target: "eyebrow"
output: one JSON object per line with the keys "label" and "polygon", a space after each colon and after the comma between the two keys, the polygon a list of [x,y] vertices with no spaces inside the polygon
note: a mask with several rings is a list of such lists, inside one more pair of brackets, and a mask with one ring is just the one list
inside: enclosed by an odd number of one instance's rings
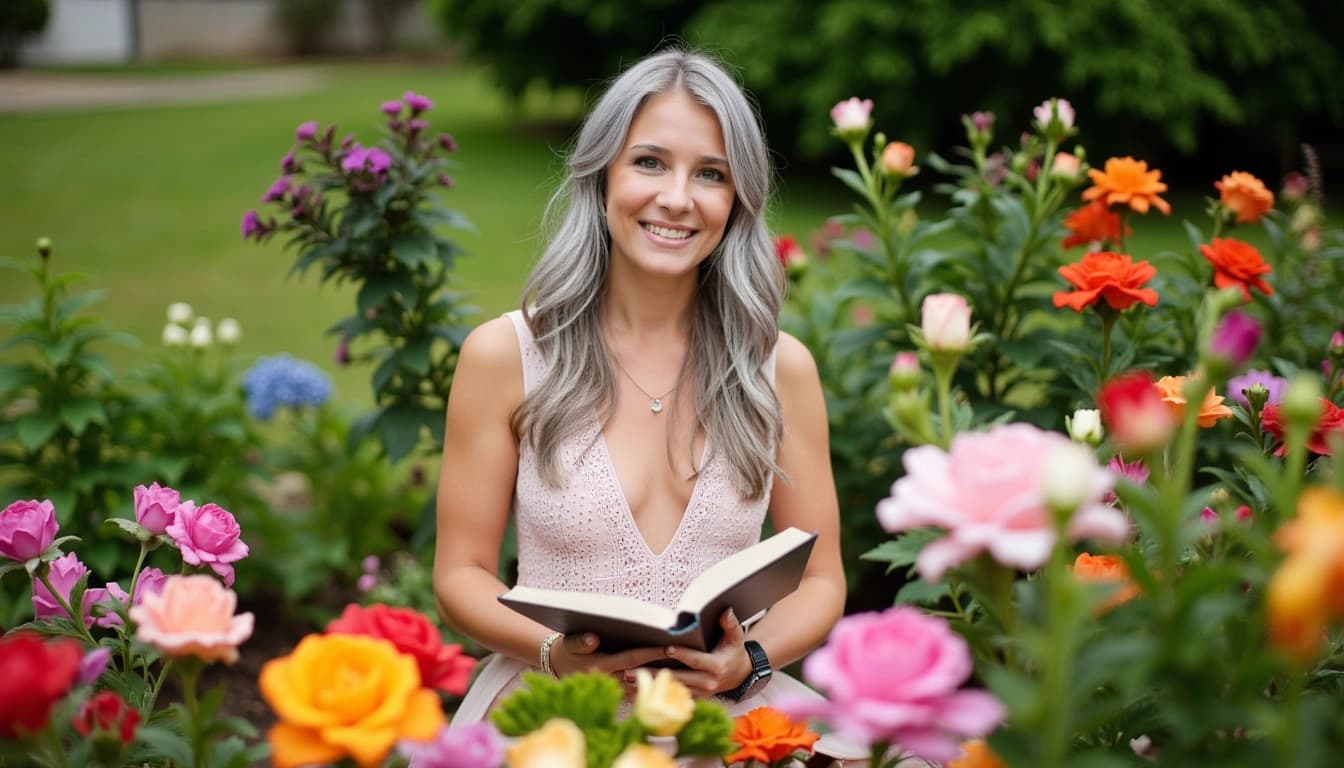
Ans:
{"label": "eyebrow", "polygon": [[[631,150],[641,150],[661,154],[670,154],[670,150],[660,145],[652,144],[641,144],[630,147]],[[700,158],[701,164],[714,165],[729,166],[728,160],[720,157],[707,155]]]}

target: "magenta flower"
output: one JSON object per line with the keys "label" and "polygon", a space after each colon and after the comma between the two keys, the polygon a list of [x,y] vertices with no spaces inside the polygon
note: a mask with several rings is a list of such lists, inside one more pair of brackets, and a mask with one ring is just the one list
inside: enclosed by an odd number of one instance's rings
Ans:
{"label": "magenta flower", "polygon": [[337,365],[344,366],[350,363],[349,341],[348,337],[343,336],[335,349],[333,357]]}
{"label": "magenta flower", "polygon": [[[55,590],[65,602],[69,602],[70,593],[77,582],[90,571],[72,552],[49,562],[48,579]],[[34,578],[32,598],[35,619],[42,619],[71,616],[42,581]],[[85,626],[92,626],[94,619],[89,610],[98,597],[99,590],[86,590],[81,605]]]}
{"label": "magenta flower", "polygon": [[416,119],[407,121],[407,127],[410,134],[415,135],[425,130],[429,127],[429,122],[424,120]]}
{"label": "magenta flower", "polygon": [[406,91],[403,96],[403,100],[410,109],[413,116],[430,110],[435,105],[432,101],[426,97],[414,93],[410,91]]}
{"label": "magenta flower", "polygon": [[1228,396],[1244,406],[1250,406],[1246,394],[1247,390],[1256,385],[1263,385],[1268,393],[1267,404],[1276,404],[1280,402],[1287,383],[1285,379],[1275,376],[1268,371],[1252,369],[1239,376],[1229,379],[1227,387]]}
{"label": "magenta flower", "polygon": [[179,507],[174,521],[167,527],[167,533],[177,545],[185,562],[197,566],[206,565],[224,580],[225,586],[231,586],[234,580],[234,570],[231,564],[247,556],[249,548],[239,537],[241,532],[234,515],[211,502],[198,508],[192,501],[186,501]]}
{"label": "magenta flower", "polygon": [[[1034,570],[1044,565],[1057,541],[1056,527],[1045,492],[1048,459],[1057,447],[1070,444],[1065,436],[1018,422],[995,427],[985,432],[965,432],[956,436],[948,452],[930,444],[907,450],[902,458],[907,474],[893,484],[890,496],[877,504],[877,518],[885,530],[892,533],[929,526],[943,529],[947,535],[926,545],[917,557],[916,568],[927,582],[937,581],[945,571],[986,551],[999,563],[1017,569]],[[1089,475],[1077,480],[1088,487],[1082,504],[1067,522],[1066,534],[1070,540],[1088,537],[1107,542],[1121,542],[1129,533],[1124,515],[1100,502],[1113,483],[1112,475],[1093,463]]]}
{"label": "magenta flower", "polygon": [[458,147],[454,137],[449,134],[438,134],[437,140],[440,148],[447,152],[454,152]]}
{"label": "magenta flower", "polygon": [[297,126],[295,134],[297,141],[302,142],[309,141],[315,138],[319,127],[317,121],[307,121]]}
{"label": "magenta flower", "polygon": [[282,200],[286,194],[290,191],[290,181],[288,176],[282,176],[270,186],[261,199],[263,203],[273,202]]}
{"label": "magenta flower", "polygon": [[398,744],[398,752],[410,761],[410,768],[498,768],[503,765],[505,744],[493,726],[483,721],[455,728],[444,725],[431,741],[421,743],[405,741]]}
{"label": "magenta flower", "polygon": [[79,685],[93,685],[105,670],[111,657],[111,649],[105,646],[101,646],[84,655],[79,666],[77,681]]}
{"label": "magenta flower", "polygon": [[302,170],[302,166],[296,159],[294,152],[290,151],[283,156],[280,166],[283,173],[288,174],[298,173]]}
{"label": "magenta flower", "polygon": [[40,556],[53,544],[58,530],[58,525],[53,504],[48,500],[14,501],[0,513],[0,557],[19,562],[26,562]]}
{"label": "magenta flower", "polygon": [[245,240],[254,236],[259,236],[262,232],[262,228],[257,211],[250,210],[244,214],[241,222],[242,238]]}
{"label": "magenta flower", "polygon": [[995,116],[993,112],[985,111],[975,111],[970,117],[971,122],[976,131],[987,132],[993,129],[995,121]]}
{"label": "magenta flower", "polygon": [[403,108],[402,102],[396,100],[392,100],[383,103],[380,107],[380,111],[390,117],[398,117]]}
{"label": "magenta flower", "polygon": [[356,585],[358,590],[362,593],[368,592],[374,589],[378,583],[378,578],[376,574],[366,573],[358,577]]}
{"label": "magenta flower", "polygon": [[156,535],[165,533],[169,524],[173,521],[177,509],[181,504],[180,494],[175,490],[161,486],[156,482],[147,487],[139,484],[134,490],[135,517],[141,527]]}
{"label": "magenta flower", "polygon": [[380,175],[388,170],[391,165],[391,157],[384,150],[377,148],[365,148],[356,143],[343,158],[341,166],[346,173],[353,173],[367,171],[375,175]]}
{"label": "magenta flower", "polygon": [[825,692],[826,699],[791,698],[780,701],[777,707],[795,717],[823,720],[838,736],[866,744],[887,742],[926,760],[943,763],[959,757],[961,741],[987,735],[1006,718],[1006,709],[990,692],[960,689],[974,671],[966,641],[951,630],[944,619],[929,616],[905,605],[883,611],[855,614],[837,621],[825,645],[811,654],[802,664],[805,681]]}
{"label": "magenta flower", "polygon": [[1223,317],[1216,329],[1210,343],[1210,351],[1213,356],[1223,359],[1234,369],[1238,369],[1249,361],[1258,345],[1262,332],[1261,324],[1251,316],[1239,311],[1232,311]]}
{"label": "magenta flower", "polygon": [[455,181],[451,175],[441,171],[437,175],[437,180],[440,185],[446,189],[450,189],[455,185]]}
{"label": "magenta flower", "polygon": [[[1121,456],[1117,454],[1108,463],[1107,468],[1116,478],[1125,480],[1135,485],[1143,485],[1151,473],[1141,460],[1130,463],[1125,462]],[[1119,499],[1113,490],[1108,490],[1101,501],[1106,504],[1113,504]]]}

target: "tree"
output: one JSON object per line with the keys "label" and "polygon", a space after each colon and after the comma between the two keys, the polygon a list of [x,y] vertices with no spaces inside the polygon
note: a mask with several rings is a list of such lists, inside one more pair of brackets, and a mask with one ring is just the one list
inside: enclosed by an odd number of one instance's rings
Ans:
{"label": "tree", "polygon": [[12,68],[18,65],[19,47],[26,37],[41,32],[46,26],[50,13],[48,0],[6,0],[0,6],[0,68]]}

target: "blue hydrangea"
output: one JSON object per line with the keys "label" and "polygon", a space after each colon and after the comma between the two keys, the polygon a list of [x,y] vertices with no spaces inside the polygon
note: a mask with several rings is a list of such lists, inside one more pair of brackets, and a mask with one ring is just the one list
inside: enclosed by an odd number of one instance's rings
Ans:
{"label": "blue hydrangea", "polygon": [[269,420],[280,407],[320,406],[331,397],[332,387],[329,377],[314,364],[293,358],[289,353],[260,358],[243,376],[243,386],[246,394],[248,410],[254,418],[263,421]]}

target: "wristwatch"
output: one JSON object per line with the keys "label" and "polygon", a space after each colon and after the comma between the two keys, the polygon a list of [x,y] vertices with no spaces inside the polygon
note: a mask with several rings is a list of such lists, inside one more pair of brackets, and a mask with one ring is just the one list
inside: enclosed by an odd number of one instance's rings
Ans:
{"label": "wristwatch", "polygon": [[744,645],[752,664],[752,670],[739,687],[723,694],[728,698],[734,701],[741,701],[760,692],[768,683],[772,675],[772,669],[768,657],[760,644],[755,641],[747,640]]}

